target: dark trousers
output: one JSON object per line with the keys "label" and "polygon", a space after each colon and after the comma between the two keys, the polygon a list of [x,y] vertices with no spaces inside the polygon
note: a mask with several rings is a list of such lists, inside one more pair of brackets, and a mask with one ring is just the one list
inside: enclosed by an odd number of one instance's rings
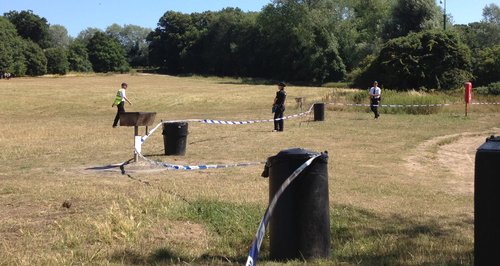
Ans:
{"label": "dark trousers", "polygon": [[371,99],[370,107],[372,112],[374,113],[375,118],[378,118],[380,115],[378,111],[378,108],[380,103],[380,99]]}
{"label": "dark trousers", "polygon": [[125,112],[124,105],[125,102],[123,100],[121,103],[117,105],[117,113],[114,120],[113,127],[117,126],[120,118],[120,114],[124,112]]}
{"label": "dark trousers", "polygon": [[281,109],[283,108],[277,108],[277,109],[274,114],[274,129],[278,131],[283,131],[284,127],[284,121],[283,119],[277,120],[275,119],[282,118],[283,118],[283,113],[285,112]]}

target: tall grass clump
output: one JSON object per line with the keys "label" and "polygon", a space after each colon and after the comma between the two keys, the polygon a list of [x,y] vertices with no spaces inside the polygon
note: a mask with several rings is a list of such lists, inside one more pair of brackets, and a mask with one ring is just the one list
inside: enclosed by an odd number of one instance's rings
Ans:
{"label": "tall grass clump", "polygon": [[390,90],[384,90],[382,94],[382,105],[404,105],[404,107],[382,107],[380,112],[388,114],[405,114],[424,115],[435,114],[441,111],[442,106],[432,106],[430,105],[443,104],[448,104],[454,102],[454,99],[444,94],[438,93],[428,93],[411,90],[403,92],[398,92]]}
{"label": "tall grass clump", "polygon": [[492,83],[487,86],[483,87],[478,87],[473,89],[473,94],[474,92],[477,93],[479,95],[485,96],[489,96],[491,95],[496,96],[500,95],[500,82],[494,82],[496,83]]}
{"label": "tall grass clump", "polygon": [[[431,105],[452,103],[456,101],[454,97],[441,93],[429,93],[416,91],[414,90],[401,92],[390,90],[382,90],[382,97],[381,105],[405,105],[402,107],[385,107],[383,106],[379,109],[381,113],[390,114],[412,114],[416,115],[421,114],[425,115],[438,113],[443,107],[428,106]],[[355,104],[369,104],[369,95],[368,90],[363,90],[361,91],[353,91],[348,98]],[[366,111],[366,108],[362,109]]]}

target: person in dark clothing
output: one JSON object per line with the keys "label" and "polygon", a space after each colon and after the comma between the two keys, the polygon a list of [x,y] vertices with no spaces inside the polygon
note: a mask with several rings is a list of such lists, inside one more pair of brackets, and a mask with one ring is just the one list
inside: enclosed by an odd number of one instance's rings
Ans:
{"label": "person in dark clothing", "polygon": [[282,131],[284,130],[284,126],[283,115],[285,110],[286,92],[284,89],[287,85],[283,82],[279,82],[281,83],[278,83],[278,90],[275,97],[273,105],[274,119],[274,131]]}
{"label": "person in dark clothing", "polygon": [[374,114],[374,118],[377,119],[378,119],[380,115],[378,111],[378,108],[380,104],[381,98],[381,90],[378,86],[378,82],[374,80],[373,87],[371,87],[369,92],[370,98],[370,107],[372,111]]}
{"label": "person in dark clothing", "polygon": [[119,89],[117,93],[114,101],[112,105],[112,107],[117,106],[118,110],[113,123],[113,128],[116,128],[118,124],[120,116],[121,113],[125,112],[124,105],[126,100],[131,106],[132,104],[126,96],[126,90],[128,86],[128,84],[126,83],[122,83],[121,85],[121,89]]}

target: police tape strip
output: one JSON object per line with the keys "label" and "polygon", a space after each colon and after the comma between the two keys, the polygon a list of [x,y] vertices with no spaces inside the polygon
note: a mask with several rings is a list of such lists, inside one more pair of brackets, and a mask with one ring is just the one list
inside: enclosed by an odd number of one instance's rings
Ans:
{"label": "police tape strip", "polygon": [[[149,133],[142,137],[141,136],[141,141],[144,143],[147,138],[160,127],[163,123],[180,122],[198,122],[208,124],[235,125],[241,125],[276,121],[289,119],[303,116],[311,113],[313,108],[315,104],[312,104],[310,108],[305,112],[288,116],[282,118],[261,120],[234,121],[219,120],[209,119],[195,119],[177,120],[163,121],[153,128]],[[383,104],[379,105],[372,105],[378,107],[400,108],[415,107],[442,107],[454,105],[459,105],[457,104],[407,104],[409,105],[401,104]],[[370,104],[359,104],[337,103],[325,103],[331,105],[343,106],[358,107],[370,107]],[[500,105],[500,102],[492,102],[490,103],[470,103],[473,105]]]}
{"label": "police tape strip", "polygon": [[491,103],[470,103],[473,105],[500,105],[500,102],[493,102]]}
{"label": "police tape strip", "polygon": [[[402,104],[388,104],[374,105],[372,106],[379,107],[402,108],[409,107],[440,107],[456,105],[460,105],[459,103],[456,103],[452,104]],[[362,107],[369,107],[373,105],[368,104],[356,104],[336,103],[328,103],[326,104],[333,105],[343,106]],[[481,103],[470,103],[473,105],[500,105],[500,102],[489,102],[483,103],[485,102]]]}
{"label": "police tape strip", "polygon": [[[219,120],[209,119],[195,119],[175,120],[163,121],[158,124],[151,130],[145,135],[141,137],[141,143],[144,143],[159,127],[165,123],[180,122],[196,122],[208,124],[233,125],[242,125],[267,122],[272,122],[280,120],[283,120],[300,117],[311,113],[313,108],[315,104],[312,104],[309,109],[305,112],[300,113],[283,117],[283,118],[260,120],[234,121]],[[411,107],[442,107],[446,106],[457,105],[458,104],[422,104],[418,105],[388,104],[382,104],[380,105],[375,105],[373,106],[382,107],[398,108]],[[345,106],[360,107],[370,107],[370,104],[358,104],[336,103],[325,103],[331,105]],[[500,105],[500,102],[493,102],[491,103],[470,103],[473,105]],[[199,167],[195,169],[203,169]]]}
{"label": "police tape strip", "polygon": [[[413,105],[393,104],[382,104],[380,105],[374,105],[372,106],[379,107],[388,107],[395,108],[414,107],[438,107],[449,106],[453,104],[435,104],[417,105]],[[327,103],[330,105],[346,106],[361,107],[370,107],[373,105],[367,104],[353,104],[335,103]]]}
{"label": "police tape strip", "polygon": [[259,225],[258,229],[251,246],[247,260],[246,266],[252,266],[256,265],[261,246],[265,233],[266,227],[272,214],[277,202],[282,194],[289,185],[317,158],[322,154],[318,154],[310,158],[292,173],[283,183],[274,196],[266,210],[264,215]]}
{"label": "police tape strip", "polygon": [[234,125],[238,125],[249,124],[267,122],[272,122],[276,121],[289,119],[303,116],[308,114],[311,113],[313,105],[309,109],[308,111],[292,115],[286,116],[282,118],[273,119],[259,120],[238,121],[229,121],[217,120],[205,119],[198,122],[209,124],[215,124]]}
{"label": "police tape strip", "polygon": [[[198,122],[208,124],[236,125],[253,124],[253,123],[270,122],[299,117],[310,114],[314,105],[312,105],[308,110],[308,111],[297,114],[287,116],[282,118],[263,120],[234,121],[228,121],[208,119],[195,119],[175,120],[163,121],[157,125],[145,135],[140,138],[142,144],[162,125],[166,123],[179,122]],[[147,158],[135,148],[135,153],[144,160],[156,165],[159,165],[167,169],[178,170],[197,170],[214,169],[234,167],[241,167],[255,165],[260,164],[264,164],[264,162],[236,163],[238,164],[214,164],[192,165],[178,165],[155,161]]]}
{"label": "police tape strip", "polygon": [[[146,139],[154,133],[161,125],[165,123],[180,122],[198,122],[208,124],[235,125],[241,125],[275,121],[282,120],[299,117],[306,115],[312,112],[312,110],[315,104],[312,104],[308,111],[301,113],[288,116],[282,118],[262,120],[233,121],[218,120],[208,119],[193,119],[177,120],[163,121],[156,126],[147,134],[141,137],[141,142],[144,143]],[[400,108],[411,107],[441,107],[455,105],[459,104],[415,104],[411,105],[397,104],[382,104],[380,105],[372,105],[378,107]],[[360,107],[370,107],[370,104],[358,104],[336,103],[325,103],[331,105],[343,106]],[[471,103],[471,105],[500,105],[500,102],[484,102],[482,103]]]}
{"label": "police tape strip", "polygon": [[206,124],[210,124],[233,125],[241,125],[259,123],[268,122],[272,122],[276,121],[289,119],[304,116],[312,112],[313,104],[307,111],[300,113],[283,117],[283,118],[272,119],[260,120],[235,121],[216,120],[212,119],[196,119],[176,120],[162,121],[151,130],[145,135],[141,137],[141,142],[144,143],[146,139],[154,133],[159,127],[165,123],[180,122],[197,122]]}
{"label": "police tape strip", "polygon": [[265,164],[265,162],[249,162],[245,163],[227,164],[213,164],[191,165],[181,165],[171,164],[163,162],[152,160],[146,157],[136,150],[135,149],[136,154],[142,159],[152,164],[160,166],[165,168],[168,170],[195,170],[218,169],[223,168],[240,167],[244,167],[248,166]]}

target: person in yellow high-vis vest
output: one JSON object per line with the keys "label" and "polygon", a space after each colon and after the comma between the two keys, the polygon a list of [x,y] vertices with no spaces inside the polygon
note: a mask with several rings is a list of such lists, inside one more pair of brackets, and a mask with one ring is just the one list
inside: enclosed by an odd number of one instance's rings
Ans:
{"label": "person in yellow high-vis vest", "polygon": [[121,85],[121,89],[119,89],[117,93],[114,101],[112,105],[112,107],[117,106],[118,110],[114,120],[113,127],[114,128],[116,128],[118,124],[120,116],[121,113],[125,112],[125,108],[124,107],[125,101],[132,105],[132,104],[128,99],[126,96],[126,90],[128,86],[128,84],[126,83],[122,83]]}

